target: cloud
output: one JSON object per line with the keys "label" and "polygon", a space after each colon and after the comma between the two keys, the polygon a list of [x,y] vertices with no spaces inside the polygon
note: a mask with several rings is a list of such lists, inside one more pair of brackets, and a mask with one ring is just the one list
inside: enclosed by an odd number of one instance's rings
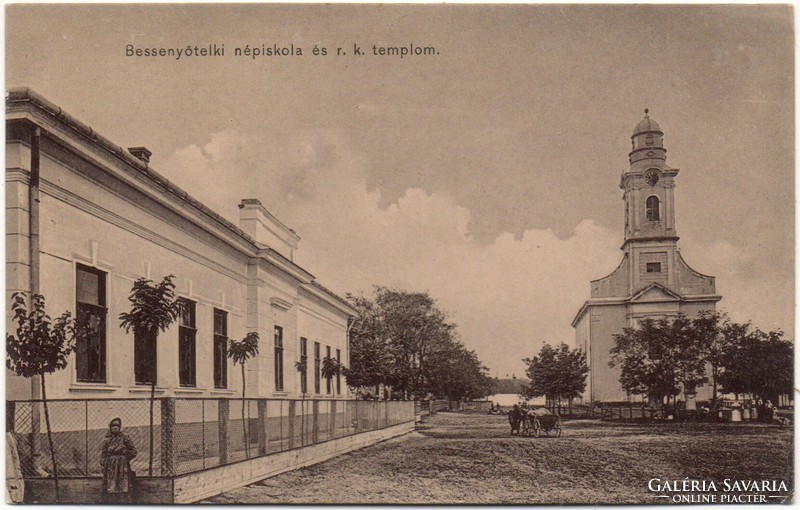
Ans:
{"label": "cloud", "polygon": [[[279,148],[266,151],[255,142],[230,131],[213,135],[203,147],[193,145],[176,151],[167,162],[170,170],[179,172],[178,184],[219,212],[236,214],[235,206],[244,195],[260,198],[267,208],[301,235],[302,240],[295,260],[336,292],[369,292],[373,284],[428,291],[458,326],[463,340],[497,376],[512,372],[522,375],[522,358],[534,355],[544,343],[574,342],[571,320],[589,294],[589,282],[613,272],[620,260],[621,231],[609,231],[588,218],[577,225],[571,236],[561,239],[548,229],[528,229],[520,236],[502,232],[490,243],[480,243],[470,234],[471,212],[447,195],[409,187],[394,204],[381,205],[381,190],[369,189],[365,178],[370,162],[341,134],[332,129],[270,136],[273,142],[280,140]],[[698,240],[687,261],[701,271],[719,275],[719,290],[734,296],[759,296],[768,293],[765,283],[748,278],[750,259],[728,240]],[[725,299],[740,312],[741,320],[752,317],[766,318],[769,314],[757,313],[755,305],[733,297]],[[208,185],[220,178],[226,185]]]}

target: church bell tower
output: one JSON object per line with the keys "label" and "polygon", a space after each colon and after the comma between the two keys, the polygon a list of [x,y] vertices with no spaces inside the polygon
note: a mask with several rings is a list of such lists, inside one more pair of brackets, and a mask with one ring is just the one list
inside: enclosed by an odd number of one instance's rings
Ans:
{"label": "church bell tower", "polygon": [[620,186],[624,191],[625,211],[625,228],[623,250],[630,242],[656,240],[677,242],[678,238],[675,227],[674,206],[674,179],[680,170],[669,167],[666,163],[666,149],[663,144],[663,133],[657,123],[649,117],[649,111],[645,108],[645,117],[637,125],[632,136],[632,150],[629,154],[629,169],[622,174]]}
{"label": "church bell tower", "polygon": [[624,204],[624,240],[622,244],[623,258],[619,265],[611,274],[590,282],[591,293],[571,323],[576,332],[576,346],[586,352],[590,375],[584,397],[592,401],[620,401],[628,398],[619,383],[619,368],[609,367],[609,352],[614,346],[614,336],[627,327],[636,327],[641,320],[675,317],[681,314],[694,318],[701,310],[713,310],[721,297],[716,292],[714,277],[702,274],[691,268],[683,259],[677,245],[678,239],[675,222],[674,181],[679,171],[667,165],[663,131],[644,109],[645,116],[636,126],[631,137],[632,149],[628,156],[629,166],[622,174],[620,181]]}

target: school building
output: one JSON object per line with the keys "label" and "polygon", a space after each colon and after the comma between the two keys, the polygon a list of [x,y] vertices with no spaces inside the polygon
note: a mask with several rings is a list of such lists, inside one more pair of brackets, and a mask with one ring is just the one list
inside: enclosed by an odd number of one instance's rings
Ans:
{"label": "school building", "polygon": [[[253,331],[260,335],[258,356],[246,363],[247,395],[259,398],[347,398],[348,390],[342,375],[325,380],[320,369],[326,356],[348,365],[348,323],[355,311],[342,299],[321,285],[309,270],[293,262],[300,237],[269,212],[256,198],[241,200],[238,226],[233,224],[193,198],[150,166],[151,152],[144,147],[121,148],[29,88],[17,88],[7,93],[6,190],[6,243],[7,297],[17,290],[45,295],[48,313],[54,317],[67,310],[91,321],[93,334],[80,339],[66,369],[47,376],[47,398],[149,398],[151,378],[155,377],[157,397],[234,397],[242,393],[242,371],[227,358],[225,345]],[[165,275],[173,275],[177,294],[186,306],[178,321],[158,337],[156,345],[121,329],[119,314],[130,310],[129,297],[134,280],[143,276],[158,283]],[[36,385],[7,371],[7,400],[38,398]],[[10,310],[6,310],[8,331],[13,333]],[[306,360],[305,373],[295,366]]]}

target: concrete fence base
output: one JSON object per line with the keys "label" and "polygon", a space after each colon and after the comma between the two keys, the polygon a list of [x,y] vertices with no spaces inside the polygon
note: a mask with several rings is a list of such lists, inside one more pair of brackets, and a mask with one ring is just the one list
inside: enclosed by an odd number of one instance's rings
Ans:
{"label": "concrete fence base", "polygon": [[[321,462],[342,454],[411,432],[415,429],[415,423],[411,421],[382,429],[352,435],[320,443],[237,462],[184,475],[168,478],[137,479],[132,504],[164,504],[191,503],[289,471]],[[59,480],[60,490],[60,503],[71,504],[91,504],[104,503],[101,478],[63,478]],[[26,479],[26,503],[55,503],[55,480],[49,479]]]}

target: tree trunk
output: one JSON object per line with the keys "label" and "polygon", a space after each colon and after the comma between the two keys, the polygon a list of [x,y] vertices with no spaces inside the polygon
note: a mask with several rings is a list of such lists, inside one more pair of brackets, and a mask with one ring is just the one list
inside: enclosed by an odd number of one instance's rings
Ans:
{"label": "tree trunk", "polygon": [[712,367],[713,388],[712,393],[712,400],[715,401],[717,400],[717,384],[718,368],[716,367]]}
{"label": "tree trunk", "polygon": [[305,444],[305,413],[304,406],[305,396],[305,392],[303,392],[301,402],[301,445],[304,446]]}
{"label": "tree trunk", "polygon": [[155,375],[151,369],[151,393],[150,398],[149,421],[149,450],[148,473],[151,478],[153,475],[154,444],[154,410],[155,388],[156,384],[155,379]]}
{"label": "tree trunk", "polygon": [[49,416],[49,412],[47,403],[45,381],[45,375],[41,373],[41,380],[42,398],[44,409],[47,433],[53,469],[53,475],[55,483],[55,498],[58,503],[60,497],[59,486],[58,470],[54,445],[52,437],[51,426]]}
{"label": "tree trunk", "polygon": [[241,364],[243,385],[242,392],[242,413],[243,433],[245,450],[246,458],[249,458],[249,446],[247,428],[247,424],[245,420],[245,407],[246,403],[245,396],[246,385],[245,378],[245,368],[244,363]]}

